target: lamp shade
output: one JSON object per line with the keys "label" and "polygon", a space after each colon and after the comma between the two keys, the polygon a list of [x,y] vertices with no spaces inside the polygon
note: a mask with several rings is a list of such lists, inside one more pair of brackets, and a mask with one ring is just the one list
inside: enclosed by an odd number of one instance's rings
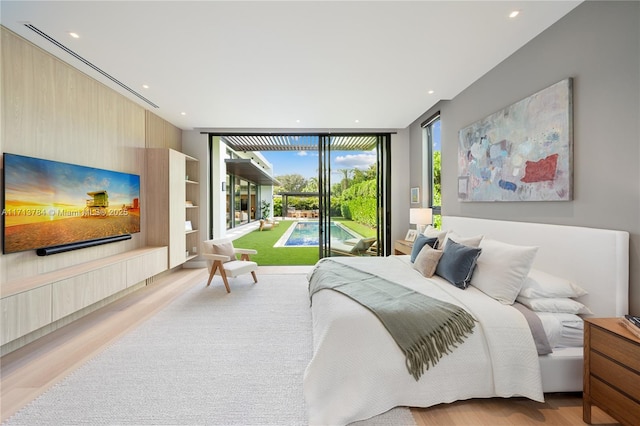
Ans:
{"label": "lamp shade", "polygon": [[410,208],[410,223],[418,225],[427,225],[432,223],[432,208]]}

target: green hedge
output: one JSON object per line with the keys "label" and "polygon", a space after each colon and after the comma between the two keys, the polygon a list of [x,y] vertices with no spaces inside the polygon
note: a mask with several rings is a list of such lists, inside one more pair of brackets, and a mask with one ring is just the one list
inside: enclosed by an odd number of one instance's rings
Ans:
{"label": "green hedge", "polygon": [[349,219],[368,226],[375,227],[376,223],[377,195],[377,187],[375,179],[356,184],[345,190],[342,194],[341,213],[344,218]]}

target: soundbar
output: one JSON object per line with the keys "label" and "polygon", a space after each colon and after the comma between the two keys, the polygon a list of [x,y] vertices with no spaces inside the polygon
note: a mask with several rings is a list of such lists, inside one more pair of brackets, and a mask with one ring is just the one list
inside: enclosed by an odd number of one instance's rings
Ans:
{"label": "soundbar", "polygon": [[123,234],[125,235],[120,235],[97,239],[54,246],[36,249],[36,254],[39,256],[45,256],[70,251],[85,248],[96,246],[109,243],[131,239],[133,237],[129,234]]}

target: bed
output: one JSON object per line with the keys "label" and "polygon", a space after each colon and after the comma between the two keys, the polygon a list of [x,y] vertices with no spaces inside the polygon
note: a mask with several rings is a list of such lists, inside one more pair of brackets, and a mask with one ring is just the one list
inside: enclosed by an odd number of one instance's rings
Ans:
{"label": "bed", "polygon": [[[521,396],[543,402],[545,392],[569,392],[582,390],[582,347],[554,347],[552,353],[540,356],[524,315],[512,306],[488,296],[473,285],[461,290],[437,275],[427,278],[413,268],[408,255],[383,258],[330,258],[327,262],[336,262],[399,283],[413,291],[464,307],[477,321],[474,332],[464,338],[464,342],[444,356],[417,380],[407,372],[405,355],[377,317],[368,309],[338,291],[324,290],[315,292],[312,297],[314,353],[304,375],[304,390],[310,425],[346,424],[375,416],[397,406],[425,407],[464,399]],[[490,241],[536,248],[530,268],[570,280],[589,293],[574,299],[589,308],[593,316],[606,317],[628,314],[628,232],[612,230],[458,217],[443,217],[443,229],[463,238],[482,235],[486,242],[485,253],[489,253]]]}

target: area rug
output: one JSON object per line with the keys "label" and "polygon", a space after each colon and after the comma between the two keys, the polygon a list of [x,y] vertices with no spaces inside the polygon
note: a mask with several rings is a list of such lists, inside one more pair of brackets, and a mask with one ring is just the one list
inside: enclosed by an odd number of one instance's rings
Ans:
{"label": "area rug", "polygon": [[[195,285],[160,312],[123,337],[9,419],[6,425],[267,425],[306,425],[307,421],[302,385],[303,374],[312,354],[311,318],[305,274],[264,275],[259,276],[259,284],[253,284],[251,277],[239,277],[231,281],[232,292],[227,294],[220,281],[207,288],[204,283]],[[357,424],[368,426],[391,426],[416,425],[408,408],[398,408]]]}

